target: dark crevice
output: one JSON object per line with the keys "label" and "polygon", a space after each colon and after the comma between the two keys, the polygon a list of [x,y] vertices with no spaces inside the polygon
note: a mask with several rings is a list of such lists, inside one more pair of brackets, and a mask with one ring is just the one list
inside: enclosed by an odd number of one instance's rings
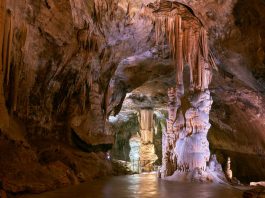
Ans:
{"label": "dark crevice", "polygon": [[112,144],[100,144],[96,145],[88,144],[85,142],[72,130],[72,134],[71,137],[74,144],[81,150],[85,152],[89,152],[87,153],[94,152],[106,152],[112,149]]}

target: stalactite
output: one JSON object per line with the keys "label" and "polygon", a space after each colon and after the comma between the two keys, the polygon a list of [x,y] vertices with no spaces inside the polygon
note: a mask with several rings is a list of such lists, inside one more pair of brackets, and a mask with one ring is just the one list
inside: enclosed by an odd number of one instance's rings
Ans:
{"label": "stalactite", "polygon": [[14,78],[13,76],[14,86],[13,91],[12,104],[11,108],[14,113],[17,109],[18,93],[19,89],[19,85],[20,71],[21,71],[20,69],[20,65],[16,65],[14,69]]}
{"label": "stalactite", "polygon": [[[4,0],[0,0],[0,68],[2,72],[4,70],[3,61],[3,47],[5,31],[5,26],[6,10],[6,1]],[[2,82],[0,82],[1,84],[0,86],[2,87]]]}
{"label": "stalactite", "polygon": [[8,10],[7,15],[7,21],[6,23],[8,27],[9,25],[8,41],[7,58],[6,64],[7,62],[7,68],[6,81],[7,87],[9,84],[10,73],[11,57],[12,44],[13,36],[13,27],[12,22],[13,24],[12,15],[12,14],[10,10]]}
{"label": "stalactite", "polygon": [[82,88],[83,88],[82,95],[83,95],[82,98],[82,110],[84,113],[86,106],[86,84],[84,84]]}
{"label": "stalactite", "polygon": [[199,38],[199,34],[200,33],[196,32],[194,34],[194,42],[192,56],[192,62],[193,74],[194,86],[197,87],[198,85],[198,79],[199,73],[198,69],[199,51],[199,44],[198,42]]}
{"label": "stalactite", "polygon": [[2,55],[3,61],[3,71],[5,79],[6,81],[7,77],[7,72],[9,69],[7,64],[8,60],[8,56],[9,40],[10,36],[9,35],[10,31],[10,27],[11,15],[7,11],[5,22],[4,30],[3,47]]}
{"label": "stalactite", "polygon": [[94,0],[94,9],[95,17],[96,21],[100,24],[104,16],[108,16],[111,21],[113,18],[113,10],[117,9],[115,7],[117,3],[113,0]]}
{"label": "stalactite", "polygon": [[10,10],[8,10],[6,11],[5,20],[4,31],[3,38],[2,51],[2,55],[3,81],[3,85],[5,93],[6,99],[8,98],[9,88],[10,90],[9,84],[11,72],[11,57],[12,43],[13,35],[12,18],[12,14]]}
{"label": "stalactite", "polygon": [[6,40],[4,39],[6,36],[6,1],[4,0],[0,0],[0,118],[1,116],[0,123],[0,128],[7,127],[8,127],[9,123],[9,119],[7,109],[5,104],[4,89],[4,83],[5,73],[3,73],[6,67],[7,66],[2,63],[6,62],[6,56],[3,56],[3,54],[7,54],[6,49],[4,46],[6,46]]}
{"label": "stalactite", "polygon": [[200,40],[202,51],[203,56],[206,62],[208,62],[209,55],[208,48],[208,43],[207,30],[206,32],[205,28],[202,27],[200,33],[200,38],[201,38]]}
{"label": "stalactite", "polygon": [[197,57],[198,58],[197,63],[198,77],[197,85],[197,89],[199,90],[201,89],[202,79],[202,70],[204,62],[202,60],[202,56],[200,50],[199,51]]}
{"label": "stalactite", "polygon": [[178,16],[176,20],[178,30],[177,28],[177,30],[178,34],[176,35],[178,36],[177,39],[178,43],[177,44],[177,53],[176,57],[177,65],[177,81],[176,81],[179,85],[183,84],[183,52],[183,37],[182,24],[182,20],[180,16]]}
{"label": "stalactite", "polygon": [[190,72],[190,88],[193,89],[194,85],[192,84],[194,84],[193,80],[194,70],[192,58],[192,52],[194,44],[194,35],[191,28],[188,29],[187,38],[188,36],[187,41],[187,52],[186,56],[187,58],[187,62],[189,66]]}

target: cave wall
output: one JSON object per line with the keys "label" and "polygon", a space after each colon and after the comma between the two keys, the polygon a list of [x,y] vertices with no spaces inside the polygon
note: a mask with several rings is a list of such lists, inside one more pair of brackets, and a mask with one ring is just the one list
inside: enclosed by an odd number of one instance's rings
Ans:
{"label": "cave wall", "polygon": [[[1,187],[8,192],[40,192],[93,179],[111,173],[111,167],[104,153],[106,149],[98,149],[87,152],[83,152],[74,145],[70,137],[73,132],[86,145],[93,148],[104,148],[99,145],[113,145],[114,138],[109,129],[106,120],[111,111],[116,108],[119,112],[119,106],[126,90],[122,94],[113,96],[110,80],[122,58],[144,51],[150,47],[149,36],[153,25],[149,19],[144,20],[138,13],[139,7],[139,2],[132,2],[129,6],[127,1],[83,1],[53,0],[41,1],[21,0],[23,1],[1,0],[0,41],[1,39],[0,106],[1,119],[0,124],[1,132],[1,166],[0,175]],[[11,37],[5,38],[11,31],[5,31],[12,19]],[[18,167],[19,159],[25,159],[25,163]],[[8,68],[2,57],[9,61]],[[6,13],[8,20],[2,16]],[[44,179],[39,180],[38,174]],[[6,158],[9,154],[11,158]],[[21,175],[18,179],[17,175]]]}
{"label": "cave wall", "polygon": [[111,123],[111,129],[115,135],[115,141],[112,148],[111,153],[111,157],[114,159],[126,161],[130,161],[129,155],[130,151],[129,139],[133,136],[139,133],[139,125],[138,118],[137,114],[133,113],[132,114],[126,115],[119,114],[118,117],[117,115],[118,119],[116,122]]}

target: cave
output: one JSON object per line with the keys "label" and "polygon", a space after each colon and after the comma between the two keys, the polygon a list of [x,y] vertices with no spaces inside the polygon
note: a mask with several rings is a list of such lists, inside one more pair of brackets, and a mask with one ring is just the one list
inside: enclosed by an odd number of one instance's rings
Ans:
{"label": "cave", "polygon": [[0,0],[0,198],[107,197],[195,197],[247,197],[265,197],[265,12],[265,0],[78,0]]}

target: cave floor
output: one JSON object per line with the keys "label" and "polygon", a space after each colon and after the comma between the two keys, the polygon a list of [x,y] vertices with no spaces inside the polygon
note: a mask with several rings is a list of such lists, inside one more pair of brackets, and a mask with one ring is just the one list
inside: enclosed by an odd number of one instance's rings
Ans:
{"label": "cave floor", "polygon": [[243,191],[228,185],[207,184],[185,183],[179,183],[157,179],[155,174],[140,174],[142,175],[120,176],[102,179],[95,181],[91,183],[84,183],[79,185],[37,195],[24,195],[19,198],[91,198],[103,197],[112,198],[143,198],[148,197],[157,198],[155,197],[168,198],[172,197],[177,198],[190,198],[194,197],[209,198],[233,198],[242,197]]}

